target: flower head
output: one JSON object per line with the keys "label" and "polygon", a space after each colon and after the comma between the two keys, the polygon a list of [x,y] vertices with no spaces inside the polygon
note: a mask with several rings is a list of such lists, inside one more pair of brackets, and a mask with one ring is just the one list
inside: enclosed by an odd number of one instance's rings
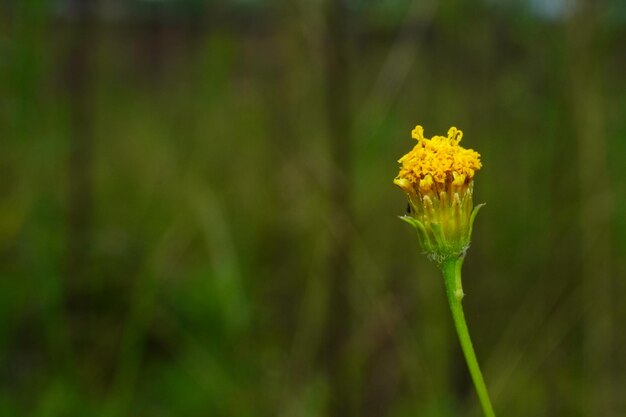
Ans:
{"label": "flower head", "polygon": [[430,140],[424,137],[422,126],[417,125],[412,132],[412,137],[418,141],[414,148],[397,162],[401,164],[399,173],[393,182],[406,193],[409,201],[409,213],[401,218],[416,228],[422,245],[428,256],[440,263],[449,257],[463,255],[469,245],[473,220],[481,204],[474,209],[472,199],[474,174],[482,167],[479,154],[471,149],[466,149],[459,145],[464,133],[455,127],[450,128],[447,136],[433,136]]}

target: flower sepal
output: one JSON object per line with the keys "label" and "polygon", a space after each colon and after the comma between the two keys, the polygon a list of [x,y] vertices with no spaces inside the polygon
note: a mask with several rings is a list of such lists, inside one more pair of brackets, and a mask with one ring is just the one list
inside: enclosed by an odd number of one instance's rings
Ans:
{"label": "flower sepal", "polygon": [[411,215],[407,215],[399,216],[400,219],[413,227],[417,233],[419,243],[425,255],[432,261],[441,266],[446,260],[459,257],[464,256],[470,244],[474,221],[479,211],[485,204],[485,202],[474,207],[469,217],[467,225],[467,230],[460,234],[454,233],[447,233],[439,222],[424,222],[419,220]]}

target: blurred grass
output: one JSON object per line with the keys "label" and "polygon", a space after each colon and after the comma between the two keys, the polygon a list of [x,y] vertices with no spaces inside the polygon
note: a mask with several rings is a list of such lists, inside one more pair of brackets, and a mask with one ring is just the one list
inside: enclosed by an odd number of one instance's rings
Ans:
{"label": "blurred grass", "polygon": [[[125,18],[99,17],[90,54],[94,69],[91,120],[94,140],[92,249],[84,290],[77,294],[68,283],[68,136],[72,129],[64,71],[71,19],[56,3],[39,1],[0,6],[0,125],[2,170],[0,220],[0,414],[42,416],[324,416],[330,388],[320,355],[328,321],[328,259],[333,237],[329,218],[332,163],[325,109],[324,16],[318,3],[205,5],[186,14],[184,4],[139,6]],[[545,19],[524,2],[370,2],[349,7],[352,143],[350,240],[348,385],[355,416],[478,416],[476,401],[448,315],[442,284],[434,268],[419,256],[415,236],[394,217],[405,209],[403,196],[391,186],[397,159],[411,144],[409,132],[419,122],[431,136],[455,125],[465,131],[464,144],[482,153],[485,168],[477,176],[476,201],[488,204],[477,220],[473,245],[465,266],[466,315],[498,414],[510,416],[584,416],[594,395],[584,346],[589,343],[588,316],[597,313],[583,267],[589,256],[581,232],[583,205],[611,210],[604,264],[611,272],[602,317],[609,315],[611,342],[594,378],[616,387],[602,415],[623,416],[626,405],[618,390],[625,382],[624,337],[619,324],[624,318],[626,223],[625,185],[626,85],[622,76],[624,25],[619,2],[608,2],[594,11],[588,47],[595,53],[578,79],[594,74],[593,92],[603,104],[605,153],[610,203],[600,194],[580,194],[579,113],[574,112],[572,68],[579,45],[567,35],[565,18]],[[582,113],[599,111],[582,97]]]}

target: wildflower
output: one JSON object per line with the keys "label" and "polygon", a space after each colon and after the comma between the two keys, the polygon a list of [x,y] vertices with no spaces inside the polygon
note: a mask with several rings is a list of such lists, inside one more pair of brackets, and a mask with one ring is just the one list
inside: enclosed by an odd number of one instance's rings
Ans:
{"label": "wildflower", "polygon": [[416,228],[421,245],[428,256],[440,265],[449,258],[463,255],[469,246],[473,221],[481,205],[474,208],[472,196],[474,175],[481,168],[480,155],[473,150],[463,148],[459,144],[463,136],[463,132],[454,127],[450,128],[447,136],[434,136],[430,139],[425,138],[422,126],[417,125],[411,135],[418,142],[413,149],[399,160],[401,170],[393,182],[406,193],[409,201],[409,213],[400,218]]}
{"label": "wildflower", "polygon": [[418,142],[413,149],[398,161],[401,165],[398,175],[393,182],[406,193],[409,201],[409,211],[400,218],[415,227],[421,244],[427,255],[438,264],[442,272],[447,296],[453,319],[462,349],[484,413],[485,417],[495,417],[487,389],[472,344],[462,306],[462,300],[464,296],[461,277],[461,269],[471,237],[473,221],[482,204],[474,207],[472,200],[474,175],[481,168],[480,155],[472,150],[459,146],[463,133],[453,126],[449,129],[447,137],[435,136],[430,139],[424,138],[422,126],[417,125],[411,134]]}

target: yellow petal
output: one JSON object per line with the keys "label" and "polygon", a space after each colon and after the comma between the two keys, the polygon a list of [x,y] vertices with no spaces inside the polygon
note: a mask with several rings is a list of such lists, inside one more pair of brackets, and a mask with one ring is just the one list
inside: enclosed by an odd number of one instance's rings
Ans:
{"label": "yellow petal", "polygon": [[433,183],[434,185],[433,179],[431,175],[428,175],[421,179],[419,183],[419,187],[420,193],[425,194],[432,190]]}

